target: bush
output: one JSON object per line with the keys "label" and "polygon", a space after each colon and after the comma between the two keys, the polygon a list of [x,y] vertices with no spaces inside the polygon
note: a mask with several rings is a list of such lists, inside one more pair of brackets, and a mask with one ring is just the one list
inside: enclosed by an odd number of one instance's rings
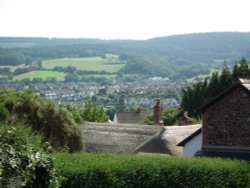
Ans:
{"label": "bush", "polygon": [[45,147],[42,143],[41,138],[38,136],[33,134],[30,128],[26,127],[23,125],[9,126],[11,125],[0,125],[0,188],[1,184],[6,187],[34,187],[38,188],[49,187],[59,187],[59,178],[55,175],[55,171],[53,165],[51,156],[46,153]]}
{"label": "bush", "polygon": [[164,187],[173,188],[190,187],[201,188],[205,187],[210,188],[218,187],[222,188],[231,187],[249,187],[250,165],[243,161],[201,158],[191,158],[193,159],[159,156],[142,156],[122,155],[100,154],[84,154],[82,153],[69,155],[71,154],[61,153],[63,154],[56,154],[54,163],[57,170],[66,178],[61,187],[94,188],[101,187],[108,188],[112,187],[123,188],[127,187],[134,188],[141,187],[145,188],[150,187]]}

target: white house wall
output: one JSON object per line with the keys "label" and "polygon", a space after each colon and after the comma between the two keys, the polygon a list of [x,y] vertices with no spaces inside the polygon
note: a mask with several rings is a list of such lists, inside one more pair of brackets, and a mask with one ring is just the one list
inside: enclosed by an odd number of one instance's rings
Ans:
{"label": "white house wall", "polygon": [[189,157],[194,156],[194,154],[198,151],[196,150],[200,150],[201,149],[202,141],[202,135],[201,133],[199,134],[193,138],[188,142],[185,145],[183,149],[183,154],[184,156],[188,156]]}

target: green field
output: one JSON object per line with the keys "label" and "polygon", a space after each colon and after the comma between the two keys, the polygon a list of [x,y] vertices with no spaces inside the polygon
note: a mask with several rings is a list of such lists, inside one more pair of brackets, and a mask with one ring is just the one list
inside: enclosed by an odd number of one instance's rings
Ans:
{"label": "green field", "polygon": [[42,67],[48,69],[53,69],[57,66],[64,67],[66,67],[70,65],[75,67],[79,70],[90,71],[104,71],[112,73],[118,72],[119,70],[125,66],[125,62],[119,60],[118,57],[119,56],[107,54],[105,59],[100,57],[80,58],[65,58],[48,60],[44,60],[42,63]]}
{"label": "green field", "polygon": [[31,78],[29,79],[38,78],[42,78],[44,80],[48,78],[56,78],[57,81],[63,81],[66,74],[61,72],[51,71],[32,71],[30,72],[16,76],[15,75],[14,80],[22,80],[26,78]]}

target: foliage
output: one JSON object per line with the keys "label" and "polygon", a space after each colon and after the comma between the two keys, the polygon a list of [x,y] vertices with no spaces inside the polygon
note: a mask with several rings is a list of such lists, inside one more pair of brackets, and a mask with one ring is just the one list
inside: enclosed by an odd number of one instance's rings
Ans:
{"label": "foliage", "polygon": [[250,168],[248,163],[240,161],[202,158],[181,158],[161,156],[150,156],[128,155],[95,154],[80,153],[71,155],[62,153],[55,155],[54,165],[60,174],[66,177],[62,187],[74,187],[81,188],[85,187],[90,188],[105,187],[109,188],[112,187],[123,188],[128,187],[132,188],[143,187],[158,187],[179,188],[184,187],[209,188],[218,187],[222,188],[231,187],[248,187],[250,182]]}
{"label": "foliage", "polygon": [[178,123],[178,119],[180,118],[180,113],[178,109],[174,109],[174,108],[172,109],[168,109],[164,111],[163,115],[163,119],[164,125],[174,125]]}
{"label": "foliage", "polygon": [[2,122],[18,122],[22,121],[26,124],[31,126],[33,130],[38,132],[42,135],[43,139],[50,143],[53,148],[57,150],[63,150],[66,146],[72,152],[82,150],[83,145],[82,142],[82,136],[80,130],[76,125],[72,116],[67,110],[60,108],[56,106],[51,102],[34,94],[32,91],[28,90],[22,93],[20,93],[13,91],[2,90],[0,93],[0,104],[1,108]]}
{"label": "foliage", "polygon": [[181,106],[184,111],[188,111],[188,114],[192,117],[200,117],[200,112],[196,110],[204,105],[222,92],[226,89],[233,85],[236,81],[237,83],[238,78],[250,78],[250,69],[247,62],[243,57],[234,67],[233,72],[230,70],[226,63],[225,63],[220,75],[219,74],[218,72],[213,73],[209,82],[206,79],[202,82],[195,84],[191,87],[186,87],[188,88],[183,89],[183,95],[182,99]]}
{"label": "foliage", "polygon": [[80,109],[77,107],[73,105],[67,105],[66,108],[72,115],[72,116],[74,120],[77,124],[80,124],[84,121],[82,115],[81,116],[82,109]]}
{"label": "foliage", "polygon": [[93,103],[90,97],[86,105],[81,107],[77,107],[72,105],[66,106],[67,110],[71,112],[76,123],[77,122],[79,124],[83,122],[83,121],[96,122],[107,122],[108,120],[108,118],[105,112],[103,107],[99,105]]}
{"label": "foliage", "polygon": [[[173,109],[168,109],[163,111],[163,124],[166,125],[174,125],[178,123],[178,119],[180,118],[180,111],[177,109],[171,108]],[[139,124],[144,125],[153,125],[154,123],[154,116],[152,115],[147,116],[144,120],[143,120],[139,122]]]}
{"label": "foliage", "polygon": [[118,112],[124,112],[126,108],[125,103],[125,95],[122,93],[118,95],[117,96],[115,103],[115,111]]}
{"label": "foliage", "polygon": [[94,104],[93,104],[91,99],[89,99],[87,103],[82,109],[81,113],[83,120],[93,122],[107,122],[108,120],[108,118],[102,106]]}
{"label": "foliage", "polygon": [[6,125],[2,124],[0,128],[0,186],[4,184],[4,187],[28,187],[32,188],[34,187],[38,188],[51,187],[59,187],[60,183],[60,178],[56,175],[54,167],[52,161],[52,157],[46,152],[45,145],[42,144],[42,140],[39,136],[34,134],[30,128],[26,126],[20,124],[16,125]]}
{"label": "foliage", "polygon": [[139,122],[140,125],[154,125],[154,116],[152,115],[147,116],[146,118]]}

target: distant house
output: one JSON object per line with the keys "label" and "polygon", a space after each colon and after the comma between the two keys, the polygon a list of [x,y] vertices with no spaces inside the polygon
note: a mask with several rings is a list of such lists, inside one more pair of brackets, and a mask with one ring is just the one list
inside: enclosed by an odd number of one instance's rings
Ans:
{"label": "distant house", "polygon": [[139,124],[139,122],[143,120],[148,116],[151,114],[148,112],[138,112],[140,113],[132,112],[134,113],[130,112],[116,112],[114,116],[113,122],[115,123],[128,124]]}
{"label": "distant house", "polygon": [[250,80],[241,80],[222,93],[205,105],[200,109],[202,113],[203,120],[202,127],[202,148],[196,154],[196,156],[221,157],[231,158],[242,159],[250,161]]}
{"label": "distant house", "polygon": [[202,132],[200,127],[199,129],[194,132],[183,140],[176,145],[179,146],[183,147],[183,156],[191,157],[195,155],[197,151],[201,149],[202,141]]}

